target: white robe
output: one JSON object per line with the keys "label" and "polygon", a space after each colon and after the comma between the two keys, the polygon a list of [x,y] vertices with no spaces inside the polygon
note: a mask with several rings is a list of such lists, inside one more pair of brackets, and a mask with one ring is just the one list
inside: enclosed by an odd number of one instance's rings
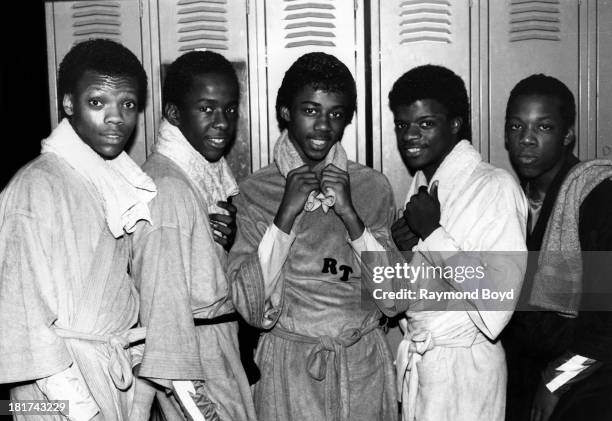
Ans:
{"label": "white robe", "polygon": [[[401,321],[406,335],[398,350],[397,364],[400,369],[398,383],[402,397],[403,420],[433,421],[450,420],[489,421],[504,420],[507,371],[504,352],[500,342],[495,340],[511,317],[512,311],[506,308],[502,311],[487,311],[476,303],[477,311],[406,311],[406,319]],[[469,142],[464,140],[458,143],[442,163],[430,181],[430,185],[439,181],[438,194],[441,205],[441,226],[414,247],[413,251],[420,251],[423,255],[415,254],[412,264],[423,256],[439,265],[444,265],[444,259],[453,254],[474,251],[526,251],[525,230],[527,215],[527,202],[521,189],[509,173],[485,163]],[[515,299],[519,295],[526,264],[526,254],[520,253],[504,266],[505,276],[499,280],[505,290],[515,288]],[[408,193],[408,201],[426,181],[423,172],[417,172]],[[421,340],[428,335],[432,341],[428,347],[416,340],[419,335]],[[412,343],[413,348],[423,348],[413,353],[408,351]],[[438,251],[448,252],[443,258]],[[401,367],[405,367],[405,372],[401,374]]]}

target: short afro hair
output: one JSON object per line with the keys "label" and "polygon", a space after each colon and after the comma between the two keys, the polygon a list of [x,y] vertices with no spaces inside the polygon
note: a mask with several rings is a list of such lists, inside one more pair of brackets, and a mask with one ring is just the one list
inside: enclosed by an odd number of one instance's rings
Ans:
{"label": "short afro hair", "polygon": [[347,125],[351,122],[356,108],[356,100],[357,96],[355,80],[347,66],[334,56],[321,52],[314,52],[303,55],[297,59],[286,72],[278,92],[276,102],[276,114],[278,125],[281,131],[287,128],[287,123],[281,116],[281,107],[290,108],[294,97],[306,86],[312,86],[312,89],[344,94],[347,100]]}
{"label": "short afro hair", "polygon": [[463,121],[458,135],[459,139],[471,140],[470,107],[467,91],[463,79],[448,68],[431,64],[416,67],[403,74],[394,84],[389,94],[389,108],[394,111],[401,106],[408,106],[418,100],[431,99],[437,101],[447,109],[449,119],[460,117]]}
{"label": "short afro hair", "polygon": [[[136,56],[124,46],[114,41],[107,39],[91,39],[74,45],[61,62],[58,75],[58,97],[60,105],[65,94],[75,94],[78,82],[85,72],[90,71],[114,77],[127,77],[135,79],[137,84],[137,97],[139,110],[144,109],[147,96],[147,75],[142,65]],[[63,106],[59,109],[63,111]]]}
{"label": "short afro hair", "polygon": [[542,74],[534,74],[522,80],[512,89],[507,103],[506,112],[506,117],[510,106],[519,96],[529,96],[533,95],[550,97],[558,99],[560,103],[560,114],[567,130],[574,125],[576,116],[576,108],[574,95],[564,83],[553,77]]}
{"label": "short afro hair", "polygon": [[182,105],[184,96],[190,91],[193,81],[197,76],[210,73],[225,75],[229,76],[235,86],[238,93],[240,92],[240,87],[238,78],[235,70],[230,61],[220,54],[210,51],[190,51],[180,56],[171,64],[167,68],[162,91],[162,108],[165,114],[166,104],[171,103],[178,106]]}

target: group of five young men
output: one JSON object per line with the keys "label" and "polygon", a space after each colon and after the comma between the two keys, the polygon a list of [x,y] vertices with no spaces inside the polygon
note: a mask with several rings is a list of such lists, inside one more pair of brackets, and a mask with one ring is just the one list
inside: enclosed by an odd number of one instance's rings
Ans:
{"label": "group of five young men", "polygon": [[[511,93],[506,116],[506,145],[528,198],[509,174],[484,162],[470,142],[469,101],[463,81],[447,68],[429,65],[413,68],[396,81],[389,95],[399,152],[414,175],[404,211],[397,221],[392,189],[383,174],[348,160],[340,140],[356,109],[356,84],[348,68],[334,57],[320,52],[303,55],[287,71],[277,95],[276,110],[281,135],[274,145],[274,162],[237,185],[224,158],[236,133],[240,85],[231,64],[216,52],[187,52],[168,67],[163,86],[163,116],[153,151],[141,169],[123,152],[145,101],[147,78],[139,62],[127,49],[109,40],[92,40],[74,46],[60,65],[58,88],[65,118],[43,143],[41,155],[18,172],[0,197],[0,383],[11,383],[13,399],[68,400],[71,406],[56,419],[149,420],[154,400],[166,419],[256,420],[502,420],[506,415],[515,419],[605,419],[610,413],[610,318],[606,312],[584,313],[579,304],[568,307],[573,318],[557,316],[559,309],[542,298],[537,269],[522,295],[549,311],[512,316],[512,308],[495,311],[468,300],[456,312],[413,307],[404,300],[384,300],[365,306],[362,291],[373,287],[362,252],[376,251],[375,264],[384,267],[399,250],[415,254],[400,256],[412,265],[440,265],[471,252],[513,252],[500,271],[494,258],[483,262],[490,281],[520,291],[528,261],[523,251],[566,244],[546,231],[547,221],[563,213],[562,205],[576,202],[577,250],[605,250],[609,247],[612,206],[608,166],[581,168],[573,154],[575,107],[570,91],[555,79],[538,74],[519,83]],[[240,359],[236,313],[261,331],[255,359],[261,375],[251,390]],[[394,364],[382,327],[383,315],[403,314],[404,335]],[[567,179],[580,185],[569,190],[567,203],[554,200]],[[586,285],[597,276],[585,269],[576,282]],[[445,289],[461,289],[453,279],[436,284]],[[382,285],[391,290],[405,286],[398,278]],[[555,343],[549,339],[551,327],[564,333]],[[503,336],[510,366],[498,337],[509,322]],[[429,286],[440,280],[422,278],[416,282]],[[17,419],[37,419],[34,414],[20,413]]]}

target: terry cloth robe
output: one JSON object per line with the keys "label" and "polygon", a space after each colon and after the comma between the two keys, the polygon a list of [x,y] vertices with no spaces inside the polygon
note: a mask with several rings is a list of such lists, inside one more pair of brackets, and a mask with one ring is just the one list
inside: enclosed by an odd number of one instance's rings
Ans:
{"label": "terry cloth robe", "polygon": [[[391,354],[379,324],[380,313],[374,305],[361,297],[360,262],[354,250],[362,238],[350,242],[345,226],[333,210],[324,211],[322,206],[311,212],[302,212],[297,218],[290,235],[283,233],[273,223],[287,182],[274,163],[253,174],[242,183],[236,202],[238,230],[237,238],[229,257],[229,272],[232,283],[234,303],[247,322],[265,330],[261,336],[255,358],[262,377],[254,387],[254,401],[259,419],[268,421],[307,420],[364,420],[397,420],[397,407]],[[351,195],[356,210],[364,222],[368,234],[384,247],[392,247],[389,228],[395,213],[390,185],[383,174],[348,160]],[[273,262],[283,268],[276,277],[265,279],[259,253],[272,257]],[[275,239],[267,253],[259,247],[264,237]]]}
{"label": "terry cloth robe", "polygon": [[[402,416],[404,420],[415,421],[487,421],[504,420],[506,385],[506,362],[502,345],[495,340],[512,315],[512,310],[494,310],[484,303],[476,301],[476,310],[436,311],[407,311],[405,320],[400,321],[406,335],[399,346],[396,364],[398,369],[398,386],[402,395]],[[438,181],[438,195],[441,207],[440,227],[414,247],[415,257],[410,263],[420,265],[419,256],[427,256],[427,260],[443,268],[445,264],[439,252],[444,250],[444,258],[464,252],[525,252],[525,230],[527,215],[527,202],[521,189],[509,173],[483,162],[479,154],[468,141],[462,139],[445,158],[431,179],[429,186]],[[516,253],[504,262],[503,279],[497,280],[506,292],[513,288],[516,299],[520,290],[526,264],[526,253]],[[417,172],[409,190],[407,202],[426,181],[423,172]],[[493,257],[483,253],[482,258]],[[484,261],[491,266],[496,263]]]}
{"label": "terry cloth robe", "polygon": [[172,380],[205,380],[204,389],[213,403],[221,420],[256,420],[250,389],[240,358],[237,335],[238,327],[225,273],[226,251],[214,241],[209,219],[209,205],[194,178],[174,161],[158,152],[153,152],[142,167],[154,180],[158,187],[158,195],[151,204],[151,215],[157,223],[136,233],[134,240],[134,279],[141,295],[141,323],[147,327],[147,337],[139,377],[166,380],[166,386]]}
{"label": "terry cloth robe", "polygon": [[[46,399],[35,380],[62,375],[71,364],[71,374],[76,374],[77,383],[85,385],[105,420],[127,420],[133,390],[128,382],[117,387],[114,381],[127,379],[111,378],[109,372],[120,359],[124,344],[118,337],[136,324],[138,312],[138,295],[128,274],[129,237],[125,235],[115,238],[108,225],[109,217],[99,191],[66,160],[56,153],[44,153],[19,171],[0,196],[0,364],[0,383],[21,382],[10,391],[13,399]],[[52,133],[49,139],[82,142],[65,119]],[[62,416],[45,416],[26,415],[16,419],[40,420],[67,419]],[[66,337],[77,333],[90,336],[95,340],[84,340]],[[130,360],[121,360],[128,364],[124,376],[132,375]],[[93,151],[86,147],[93,159],[105,163]],[[134,171],[150,182],[133,162]]]}
{"label": "terry cloth robe", "polygon": [[[509,370],[507,420],[516,421],[528,418],[537,387],[547,366],[554,369],[573,356],[582,356],[596,362],[571,379],[556,394],[561,397],[550,420],[607,420],[612,418],[612,405],[609,400],[612,394],[612,313],[608,311],[579,311],[577,318],[563,317],[552,311],[517,311],[501,337],[507,354]],[[612,181],[606,179],[591,191],[580,206],[579,215],[579,230],[580,246],[583,251],[612,251]],[[527,236],[528,250],[540,251],[550,217],[560,189],[568,174],[580,161],[572,154],[567,159],[550,186],[533,230]],[[589,255],[584,254],[582,279],[584,291],[602,291],[602,286],[610,283],[608,266],[603,267],[601,259],[597,259],[597,264],[590,264]],[[538,266],[538,257],[535,253],[531,255],[522,296],[527,298],[531,295],[533,278]],[[588,307],[589,301],[600,295],[596,294],[591,297],[585,294],[583,304]]]}

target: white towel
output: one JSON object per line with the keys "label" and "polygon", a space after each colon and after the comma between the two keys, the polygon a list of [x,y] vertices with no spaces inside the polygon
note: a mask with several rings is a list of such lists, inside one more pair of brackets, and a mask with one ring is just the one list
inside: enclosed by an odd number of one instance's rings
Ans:
{"label": "white towel", "polygon": [[41,153],[55,153],[63,159],[92,185],[103,203],[107,225],[115,238],[121,237],[125,232],[130,233],[134,231],[136,223],[140,220],[145,220],[152,224],[149,209],[147,205],[156,195],[156,185],[124,151],[112,160],[104,160],[79,137],[67,119],[63,119],[47,138],[42,141]]}
{"label": "white towel", "polygon": [[209,213],[219,213],[228,214],[227,211],[217,206],[217,201],[227,201],[228,197],[237,195],[239,191],[237,183],[226,161],[223,157],[217,162],[209,162],[198,152],[192,146],[184,136],[178,127],[163,119],[160,126],[157,140],[154,147],[155,151],[171,159],[194,181],[206,201]]}
{"label": "white towel", "polygon": [[[284,130],[281,134],[275,145],[274,152],[274,159],[279,170],[284,177],[292,170],[300,167],[305,164],[295,147],[289,138],[288,131]],[[329,188],[325,192],[317,191],[311,192],[304,206],[304,211],[313,211],[322,206],[323,211],[326,213],[335,203],[335,192]],[[323,168],[330,164],[334,165],[343,171],[347,171],[348,161],[346,153],[340,142],[336,142],[329,151],[323,163]]]}

